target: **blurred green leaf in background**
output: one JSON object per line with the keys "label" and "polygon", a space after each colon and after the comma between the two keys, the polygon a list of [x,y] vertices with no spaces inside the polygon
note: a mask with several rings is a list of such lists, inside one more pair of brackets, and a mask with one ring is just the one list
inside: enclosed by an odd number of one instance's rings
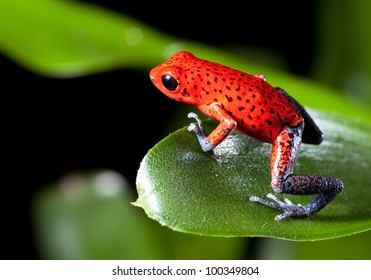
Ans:
{"label": "blurred green leaf in background", "polygon": [[202,237],[181,234],[165,228],[145,217],[140,209],[133,206],[129,203],[135,200],[129,184],[119,173],[108,170],[102,170],[85,173],[73,173],[65,176],[56,185],[50,186],[39,193],[34,202],[34,213],[37,237],[37,243],[42,258],[47,259],[237,259],[243,256],[246,241],[242,239]]}
{"label": "blurred green leaf in background", "polygon": [[364,108],[369,109],[371,105],[371,57],[370,53],[371,41],[371,35],[368,27],[371,8],[369,1],[358,0],[354,1],[341,0],[343,1],[327,0],[329,1],[321,1],[318,11],[317,31],[317,55],[313,65],[312,76],[317,80],[336,87],[342,90],[350,102]]}
{"label": "blurred green leaf in background", "polygon": [[[356,130],[363,127],[362,136],[370,137],[371,109],[370,95],[371,81],[371,38],[367,17],[371,12],[371,4],[366,1],[317,1],[320,16],[316,22],[318,38],[311,77],[299,77],[277,69],[243,59],[232,51],[168,35],[128,16],[79,1],[55,0],[0,0],[0,52],[31,72],[47,77],[60,78],[71,78],[107,72],[117,69],[137,69],[147,76],[150,69],[170,57],[174,52],[185,49],[203,58],[222,63],[249,73],[264,73],[270,83],[284,88],[303,105],[319,111],[323,117],[338,113],[340,122],[347,121],[342,132],[363,158],[371,158],[370,146],[364,138],[357,142],[358,135],[351,135],[354,123]],[[290,226],[290,222],[277,226],[272,222],[272,234],[251,233],[247,236],[266,236],[262,237],[241,238],[209,237],[176,232],[148,218],[142,210],[130,204],[136,200],[136,195],[130,191],[134,189],[121,175],[109,170],[87,173],[78,171],[35,193],[32,205],[33,221],[37,250],[41,258],[48,259],[233,259],[251,257],[263,259],[358,259],[371,258],[369,246],[371,239],[370,231],[352,235],[370,228],[365,227],[352,231],[344,225],[344,231],[333,234],[334,239],[314,242],[295,242],[269,238],[274,237],[283,238],[277,229]],[[366,185],[352,189],[347,186],[352,196],[339,197],[339,202],[349,198],[365,199],[358,202],[364,206],[368,204],[370,185],[366,177],[369,164],[351,159],[352,169],[357,170],[358,163],[362,171],[361,178],[356,174],[344,174],[349,182],[360,180]],[[349,221],[349,227],[370,219],[369,208]],[[172,118],[173,131],[183,126],[186,114],[181,113]],[[311,224],[315,230],[326,225],[326,220],[318,219]],[[261,161],[256,164],[245,162],[251,170],[261,167]],[[184,135],[181,130],[170,137],[171,141],[178,135],[192,139],[191,135]],[[325,158],[328,162],[343,163],[339,158]],[[264,215],[271,217],[275,213],[264,209]],[[346,167],[342,166],[334,172],[347,172]],[[326,172],[332,168],[330,163],[320,171]],[[258,190],[270,191],[267,187],[259,185]],[[301,240],[314,240],[322,238],[295,238]],[[341,155],[341,148],[330,155]],[[160,174],[155,179],[162,180],[166,177]],[[270,224],[264,224],[265,229],[268,233]],[[146,93],[136,92],[145,98]],[[318,168],[314,164],[311,170]],[[295,221],[299,226],[302,221]],[[318,160],[323,161],[320,154]]]}

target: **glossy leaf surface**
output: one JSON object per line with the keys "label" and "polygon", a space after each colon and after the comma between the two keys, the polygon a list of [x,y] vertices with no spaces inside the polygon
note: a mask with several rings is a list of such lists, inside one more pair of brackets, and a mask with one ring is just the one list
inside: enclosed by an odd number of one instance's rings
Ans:
{"label": "glossy leaf surface", "polygon": [[[305,173],[322,174],[339,177],[344,181],[345,189],[335,200],[319,213],[308,219],[289,219],[278,222],[273,221],[277,211],[248,200],[250,195],[264,197],[268,192],[272,192],[270,185],[269,162],[271,145],[257,141],[243,135],[234,133],[215,149],[222,161],[220,164],[207,153],[202,152],[196,137],[185,128],[181,129],[165,138],[149,151],[143,160],[137,178],[138,199],[136,205],[143,207],[148,216],[177,231],[206,235],[223,236],[263,236],[294,240],[319,240],[345,236],[371,229],[371,201],[369,174],[371,167],[371,129],[370,125],[340,116],[312,110],[312,115],[326,135],[325,141],[319,146],[303,144],[294,173]],[[313,197],[303,197],[284,195],[295,203],[306,204]],[[215,126],[215,122],[205,122],[209,133]]]}

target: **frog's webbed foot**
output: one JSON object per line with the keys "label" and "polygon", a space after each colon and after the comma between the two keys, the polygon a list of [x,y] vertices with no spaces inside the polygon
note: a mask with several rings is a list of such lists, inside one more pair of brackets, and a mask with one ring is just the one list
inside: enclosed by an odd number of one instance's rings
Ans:
{"label": "frog's webbed foot", "polygon": [[297,205],[296,205],[286,198],[282,201],[272,194],[270,193],[266,196],[274,201],[275,202],[268,201],[264,199],[254,196],[250,196],[250,201],[257,202],[267,206],[283,212],[282,214],[276,216],[274,220],[279,221],[285,218],[290,217],[299,218],[308,217],[309,215],[307,210],[307,206],[303,206],[299,204]]}
{"label": "frog's webbed foot", "polygon": [[207,139],[207,135],[204,129],[203,123],[197,114],[193,112],[188,113],[188,118],[193,118],[197,121],[198,125],[198,127],[195,123],[191,123],[188,127],[188,131],[192,132],[193,131],[196,135],[203,151],[208,152],[210,153],[212,157],[216,159],[219,163],[220,161],[219,157],[215,154],[215,153],[213,149],[215,146],[210,143]]}

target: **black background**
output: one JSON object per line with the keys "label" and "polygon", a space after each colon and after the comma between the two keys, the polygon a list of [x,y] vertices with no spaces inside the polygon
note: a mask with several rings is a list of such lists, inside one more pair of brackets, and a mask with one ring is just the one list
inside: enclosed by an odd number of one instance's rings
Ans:
{"label": "black background", "polygon": [[[86,77],[70,79],[52,79],[38,76],[16,65],[4,55],[0,55],[2,124],[2,146],[3,176],[1,202],[2,209],[1,236],[1,259],[38,259],[33,243],[32,224],[30,217],[30,200],[34,192],[41,187],[57,180],[69,171],[96,168],[109,168],[121,172],[134,186],[137,169],[141,160],[148,150],[162,138],[162,128],[176,108],[176,104],[157,91],[150,82],[147,73],[125,69]],[[207,4],[185,2],[155,1],[157,3],[94,0],[90,1],[123,14],[127,14],[167,33],[182,38],[194,40],[221,47],[231,44],[243,45],[273,50],[287,62],[288,70],[294,73],[305,75],[310,68],[314,50],[316,6],[314,1],[295,2],[285,1],[266,2],[262,1],[247,1],[241,6],[235,2],[230,1]],[[155,65],[148,65],[148,70]]]}

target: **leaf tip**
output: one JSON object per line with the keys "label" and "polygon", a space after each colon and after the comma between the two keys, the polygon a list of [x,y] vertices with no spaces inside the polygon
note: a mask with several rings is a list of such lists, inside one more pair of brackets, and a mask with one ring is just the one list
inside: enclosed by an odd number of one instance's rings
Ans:
{"label": "leaf tip", "polygon": [[133,206],[143,208],[143,207],[139,199],[134,202],[131,202],[131,203]]}

